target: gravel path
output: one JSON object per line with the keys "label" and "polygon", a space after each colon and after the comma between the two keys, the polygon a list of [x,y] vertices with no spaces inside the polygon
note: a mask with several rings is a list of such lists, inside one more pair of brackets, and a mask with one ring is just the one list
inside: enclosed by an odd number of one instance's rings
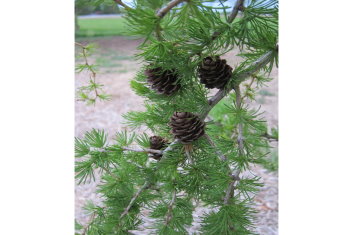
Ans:
{"label": "gravel path", "polygon": [[[103,67],[97,76],[97,80],[105,85],[107,93],[112,95],[112,100],[107,102],[99,102],[94,106],[87,106],[81,102],[76,102],[75,119],[75,136],[80,137],[87,131],[93,128],[104,129],[109,135],[110,140],[116,132],[127,128],[122,124],[123,120],[122,115],[131,110],[143,110],[143,99],[133,93],[129,86],[129,82],[133,77],[140,65],[130,57],[136,52],[136,46],[141,42],[138,40],[131,40],[121,37],[113,37],[115,38],[101,39],[95,42],[101,47],[96,53],[110,57],[112,54],[121,56],[118,62],[120,71],[111,71],[111,66]],[[260,166],[256,166],[251,169],[253,173],[261,177],[264,184],[260,191],[255,198],[255,207],[258,211],[256,222],[256,232],[262,235],[278,235],[278,175],[274,172],[270,172]],[[88,223],[89,217],[83,212],[82,208],[89,199],[96,203],[100,204],[100,196],[95,192],[99,179],[99,175],[97,174],[96,182],[82,185],[76,185],[75,190],[75,217],[79,223],[84,224]],[[277,108],[278,97],[277,86],[277,68],[271,74],[274,79],[264,91],[263,94],[258,101],[261,105],[263,111],[266,111],[265,117],[271,127],[277,126],[278,121]],[[199,220],[200,216],[209,209],[202,207],[197,207],[194,213],[194,223],[189,229],[190,234],[197,233],[200,227]],[[152,224],[153,220],[147,218],[148,210],[143,211],[145,222],[138,231],[134,231],[133,234],[148,234],[152,231],[146,228]],[[77,87],[85,83],[88,75],[83,73],[76,75],[75,83]],[[225,57],[230,65],[234,66],[237,62],[239,58],[234,57],[235,52],[230,52]]]}

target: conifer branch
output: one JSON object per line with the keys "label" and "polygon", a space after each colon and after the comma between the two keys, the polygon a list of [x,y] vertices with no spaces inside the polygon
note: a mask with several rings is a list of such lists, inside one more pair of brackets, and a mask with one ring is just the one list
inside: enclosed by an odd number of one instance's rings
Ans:
{"label": "conifer branch", "polygon": [[254,62],[245,69],[243,73],[239,74],[239,76],[237,76],[238,84],[245,80],[248,77],[255,73],[262,68],[268,63],[270,62],[272,55],[273,52],[271,50],[267,52]]}
{"label": "conifer branch", "polygon": [[168,206],[168,209],[166,217],[165,225],[167,226],[171,220],[172,218],[172,212],[176,199],[176,190],[174,190],[173,193],[172,199]]}
{"label": "conifer branch", "polygon": [[[237,123],[238,135],[237,140],[240,154],[243,155],[244,155],[244,145],[243,128],[243,124],[241,123]],[[236,98],[236,106],[239,110],[241,107],[241,93],[239,84],[235,86]]]}
{"label": "conifer branch", "polygon": [[[238,168],[233,175],[233,180],[229,183],[228,188],[226,192],[226,195],[224,199],[224,203],[225,205],[229,203],[230,198],[232,198],[234,194],[235,186],[236,188],[235,183],[241,179],[239,177],[240,171]],[[238,123],[236,126],[238,130],[238,136],[237,140],[238,144],[238,148],[241,156],[242,155],[244,154],[244,144],[243,139],[244,141],[243,132],[243,125],[242,123]],[[237,108],[241,108],[241,94],[239,84],[235,86],[236,98],[236,104]]]}
{"label": "conifer branch", "polygon": [[156,37],[158,41],[162,41],[163,39],[161,33],[162,28],[159,21],[156,26],[155,31]]}
{"label": "conifer branch", "polygon": [[173,7],[186,0],[174,0],[170,2],[166,5],[166,6],[158,11],[156,15],[161,18],[163,18]]}
{"label": "conifer branch", "polygon": [[[143,191],[151,187],[152,183],[147,180],[146,180],[144,184],[137,192],[133,197],[130,202],[128,206],[127,206],[122,214],[121,213],[120,219],[124,217],[129,211],[131,207],[136,200]],[[180,140],[176,140],[169,144],[169,145],[166,149],[162,151],[162,157],[164,157],[166,152],[171,151],[174,145],[180,142]],[[160,153],[159,151],[158,153]]]}
{"label": "conifer branch", "polygon": [[[81,47],[82,51],[82,56],[84,59],[84,64],[80,65],[76,68],[78,72],[82,72],[85,69],[87,69],[89,73],[89,85],[87,86],[82,86],[78,88],[79,94],[81,98],[77,100],[80,101],[85,101],[89,104],[93,104],[95,103],[97,99],[104,100],[108,100],[110,99],[110,95],[104,94],[104,93],[101,87],[104,85],[96,83],[96,72],[93,66],[95,66],[93,64],[89,64],[88,60],[88,56],[87,54],[89,49],[89,45],[84,45],[80,43],[76,42],[74,43],[78,46]],[[93,96],[90,94],[93,93]],[[102,91],[101,95],[100,91]]]}
{"label": "conifer branch", "polygon": [[[237,15],[239,11],[244,9],[244,0],[238,0],[235,4],[231,13],[227,20],[227,21],[229,24],[233,22]],[[214,32],[211,38],[213,40],[214,40],[221,34],[223,33],[219,31],[215,31],[217,32]]]}
{"label": "conifer branch", "polygon": [[107,172],[111,177],[118,181],[120,181],[120,179],[115,175],[107,168],[103,166],[100,167]]}
{"label": "conifer branch", "polygon": [[[272,55],[272,51],[268,51],[262,56],[257,60],[251,64],[245,69],[244,68],[244,72],[239,74],[236,78],[238,86],[241,82],[242,82],[248,77],[259,70],[263,67],[268,63],[269,63]],[[208,105],[199,116],[201,120],[204,120],[213,107],[221,100],[230,92],[232,88],[223,88],[225,89],[220,89],[215,95],[208,100]]]}
{"label": "conifer branch", "polygon": [[[91,74],[90,75],[90,80],[94,81],[92,82],[95,83],[96,83],[96,72],[93,70],[92,65],[91,66],[88,62],[87,53],[87,46],[84,45],[80,43],[76,42],[74,43],[82,48],[82,55],[85,61],[85,65],[86,65]],[[95,97],[91,99],[93,99],[96,100],[99,95],[98,92],[96,85],[94,88]]]}
{"label": "conifer branch", "polygon": [[208,114],[215,105],[228,94],[231,89],[220,89],[215,95],[208,100],[208,106],[206,106],[202,113],[199,116],[201,120],[204,120],[207,116]]}
{"label": "conifer branch", "polygon": [[227,161],[227,157],[219,150],[215,148],[217,147],[216,146],[214,142],[212,140],[209,135],[206,134],[204,135],[208,142],[212,147],[216,149],[216,150],[216,152],[218,155],[221,161]]}
{"label": "conifer branch", "polygon": [[228,18],[227,22],[229,23],[233,22],[233,21],[236,17],[238,14],[238,12],[243,10],[244,8],[244,0],[238,0],[233,8],[232,12],[231,13]]}
{"label": "conifer branch", "polygon": [[127,214],[128,214],[129,211],[136,200],[143,191],[147,189],[151,186],[151,183],[147,181],[146,181],[142,187],[136,192],[128,205],[124,210],[124,212],[120,215],[120,219],[121,219]]}
{"label": "conifer branch", "polygon": [[117,4],[122,6],[123,7],[127,10],[130,10],[131,8],[129,6],[122,2],[122,0],[114,0]]}
{"label": "conifer branch", "polygon": [[235,188],[236,188],[235,183],[240,180],[239,173],[240,175],[240,171],[239,169],[237,170],[232,174],[232,178],[233,180],[229,183],[226,193],[226,195],[223,202],[225,205],[229,204],[229,200],[233,197]]}
{"label": "conifer branch", "polygon": [[181,141],[177,139],[175,140],[170,144],[169,144],[167,148],[162,151],[163,152],[163,156],[162,157],[166,156],[164,154],[167,152],[172,150],[174,145],[179,143]]}
{"label": "conifer branch", "polygon": [[82,231],[81,235],[86,235],[87,233],[88,228],[90,227],[93,222],[93,221],[95,218],[97,214],[96,212],[93,212],[89,219],[89,221],[87,225],[83,228],[83,233]]}
{"label": "conifer branch", "polygon": [[164,152],[160,150],[151,149],[147,148],[140,148],[138,149],[126,147],[122,147],[122,149],[128,151],[141,152],[150,153],[161,154]]}
{"label": "conifer branch", "polygon": [[[232,172],[230,166],[228,166],[229,172],[230,177],[231,175],[232,180],[229,184],[229,185],[226,191],[226,195],[224,199],[224,204],[228,204],[229,200],[234,194],[235,187],[234,184],[241,179],[239,178],[240,170],[238,169]],[[227,161],[227,157],[218,150],[216,150],[217,155],[218,154],[221,161]],[[207,140],[212,147],[216,148],[216,146],[215,144],[210,137],[209,137],[206,133],[205,136]]]}
{"label": "conifer branch", "polygon": [[[162,154],[163,152],[164,151],[152,149],[146,148],[133,148],[125,147],[121,147],[122,150],[127,151],[141,152],[150,153]],[[90,151],[107,152],[113,152],[109,150],[109,151],[104,148],[95,148],[91,147],[90,150]]]}

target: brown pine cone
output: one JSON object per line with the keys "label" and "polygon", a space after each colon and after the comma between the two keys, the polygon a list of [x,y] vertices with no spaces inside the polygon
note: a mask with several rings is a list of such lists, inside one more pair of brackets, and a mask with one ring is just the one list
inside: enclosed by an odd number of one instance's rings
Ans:
{"label": "brown pine cone", "polygon": [[188,144],[196,140],[201,137],[205,133],[204,128],[205,130],[205,123],[202,121],[195,115],[189,112],[175,112],[171,118],[170,119],[170,125],[172,128],[172,132],[175,138],[181,140],[181,143],[186,144]]}
{"label": "brown pine cone", "polygon": [[222,89],[227,83],[231,77],[232,75],[232,69],[223,58],[222,61],[218,55],[215,59],[215,60],[210,57],[208,57],[204,58],[198,69],[199,76],[201,79],[200,83],[204,84],[208,88],[215,88]]}
{"label": "brown pine cone", "polygon": [[[151,136],[150,139],[150,147],[151,149],[160,150],[166,147],[168,143],[167,140],[159,136]],[[162,154],[152,153],[150,156],[155,159],[158,160],[160,160],[162,156]]]}
{"label": "brown pine cone", "polygon": [[178,75],[172,70],[168,70],[162,71],[162,68],[159,67],[157,68],[146,69],[145,74],[147,76],[147,80],[153,90],[160,94],[163,94],[168,96],[173,94],[179,90],[181,86],[178,82]]}

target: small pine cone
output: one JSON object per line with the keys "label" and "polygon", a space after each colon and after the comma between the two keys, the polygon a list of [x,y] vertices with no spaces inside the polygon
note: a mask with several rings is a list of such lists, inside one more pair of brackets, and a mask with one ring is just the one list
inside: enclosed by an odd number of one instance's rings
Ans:
{"label": "small pine cone", "polygon": [[178,75],[172,70],[168,70],[162,71],[162,68],[159,67],[157,68],[146,69],[145,74],[147,76],[147,80],[153,90],[157,91],[158,93],[167,95],[171,95],[180,89],[180,84],[178,84]]}
{"label": "small pine cone", "polygon": [[[151,149],[160,150],[166,147],[168,142],[167,141],[167,140],[159,136],[151,136],[150,139],[150,147]],[[150,156],[155,159],[158,160],[160,160],[162,156],[162,154],[152,153]]]}
{"label": "small pine cone", "polygon": [[221,60],[219,56],[217,56],[214,61],[211,57],[208,57],[204,58],[198,69],[199,77],[201,78],[201,82],[203,85],[204,83],[207,88],[215,88],[222,89],[227,83],[231,77],[232,75],[232,68],[228,65],[224,59]]}
{"label": "small pine cone", "polygon": [[181,143],[186,144],[188,144],[196,140],[202,136],[204,135],[205,123],[202,121],[195,115],[189,112],[175,112],[171,118],[170,121],[170,125],[172,128],[172,132],[175,138],[181,140]]}

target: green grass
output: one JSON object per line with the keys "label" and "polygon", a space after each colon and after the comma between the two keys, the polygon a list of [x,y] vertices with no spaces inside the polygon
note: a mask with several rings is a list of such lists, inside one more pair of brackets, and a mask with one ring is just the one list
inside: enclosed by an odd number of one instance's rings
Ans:
{"label": "green grass", "polygon": [[97,19],[78,19],[79,30],[80,31],[76,32],[76,37],[90,37],[111,36],[128,36],[127,31],[128,33],[128,30],[126,24],[126,20],[123,18],[99,18]]}

